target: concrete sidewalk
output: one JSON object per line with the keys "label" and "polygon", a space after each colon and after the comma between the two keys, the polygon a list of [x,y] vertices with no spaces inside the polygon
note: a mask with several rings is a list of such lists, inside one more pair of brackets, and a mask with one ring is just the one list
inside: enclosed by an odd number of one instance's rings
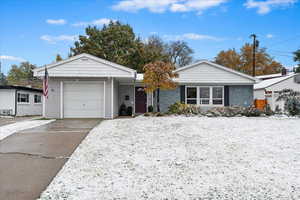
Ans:
{"label": "concrete sidewalk", "polygon": [[20,121],[31,120],[29,119],[39,118],[39,116],[33,116],[29,117],[0,117],[0,126],[2,126],[15,123]]}
{"label": "concrete sidewalk", "polygon": [[39,197],[41,193],[49,184],[76,148],[81,142],[92,128],[96,126],[101,120],[97,119],[74,119],[70,120],[58,120],[49,124],[16,133],[0,141],[0,200],[33,200]]}

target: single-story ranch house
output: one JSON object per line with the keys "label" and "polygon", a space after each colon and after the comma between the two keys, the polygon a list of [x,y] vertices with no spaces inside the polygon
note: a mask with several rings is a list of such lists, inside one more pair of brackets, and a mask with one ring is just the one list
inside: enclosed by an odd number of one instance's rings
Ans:
{"label": "single-story ranch house", "polygon": [[3,85],[1,86],[0,87],[0,115],[19,116],[27,116],[42,115],[42,90],[28,87],[18,86]]}
{"label": "single-story ranch house", "polygon": [[[45,104],[43,112],[44,116],[50,118],[114,118],[118,116],[120,106],[124,104],[132,107],[134,113],[143,113],[147,111],[147,107],[151,105],[155,106],[156,98],[155,94],[146,94],[143,88],[143,74],[139,74],[134,70],[99,58],[88,54],[81,54],[70,58],[44,67],[35,69],[34,75],[43,78],[47,66],[49,77],[49,96],[47,100],[45,97]],[[161,111],[165,112],[171,104],[179,101],[190,104],[196,104],[205,108],[220,106],[250,106],[253,102],[253,86],[257,79],[247,75],[216,64],[205,60],[196,63],[176,70],[179,76],[175,80],[178,84],[177,89],[171,90],[161,91],[160,98]]]}

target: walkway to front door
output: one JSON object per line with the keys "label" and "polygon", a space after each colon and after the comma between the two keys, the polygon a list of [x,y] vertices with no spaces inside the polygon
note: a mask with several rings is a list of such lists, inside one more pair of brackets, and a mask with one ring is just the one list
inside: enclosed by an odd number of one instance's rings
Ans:
{"label": "walkway to front door", "polygon": [[147,107],[147,95],[143,87],[136,87],[135,90],[135,112],[138,113],[145,113],[147,110],[146,105]]}

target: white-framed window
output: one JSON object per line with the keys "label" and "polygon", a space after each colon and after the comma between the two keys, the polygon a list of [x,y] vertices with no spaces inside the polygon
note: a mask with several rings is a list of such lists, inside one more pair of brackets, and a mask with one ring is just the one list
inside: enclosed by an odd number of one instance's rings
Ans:
{"label": "white-framed window", "polygon": [[27,93],[18,93],[17,96],[17,102],[20,103],[28,104],[29,102],[29,94]]}
{"label": "white-framed window", "polygon": [[197,87],[187,86],[186,89],[186,103],[189,104],[197,104],[197,91],[198,91]]}
{"label": "white-framed window", "polygon": [[186,101],[185,99],[186,104],[195,104],[203,106],[223,106],[224,104],[224,87],[222,86],[186,86]]}
{"label": "white-framed window", "polygon": [[224,103],[224,88],[222,87],[212,87],[212,104],[215,105],[223,105]]}
{"label": "white-framed window", "polygon": [[200,96],[199,103],[201,105],[209,105],[210,103],[210,87],[199,87],[199,98]]}
{"label": "white-framed window", "polygon": [[34,103],[38,104],[42,102],[42,99],[41,95],[39,95],[35,94],[34,97]]}

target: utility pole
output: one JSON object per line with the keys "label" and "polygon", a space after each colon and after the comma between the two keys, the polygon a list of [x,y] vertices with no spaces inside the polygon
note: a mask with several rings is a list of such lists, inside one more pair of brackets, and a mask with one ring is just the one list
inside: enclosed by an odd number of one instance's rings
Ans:
{"label": "utility pole", "polygon": [[253,52],[251,53],[253,53],[252,57],[253,55],[252,70],[252,74],[254,78],[256,74],[256,47],[258,47],[258,43],[259,44],[257,40],[256,41],[257,36],[254,34],[252,34],[249,36],[253,38]]}

